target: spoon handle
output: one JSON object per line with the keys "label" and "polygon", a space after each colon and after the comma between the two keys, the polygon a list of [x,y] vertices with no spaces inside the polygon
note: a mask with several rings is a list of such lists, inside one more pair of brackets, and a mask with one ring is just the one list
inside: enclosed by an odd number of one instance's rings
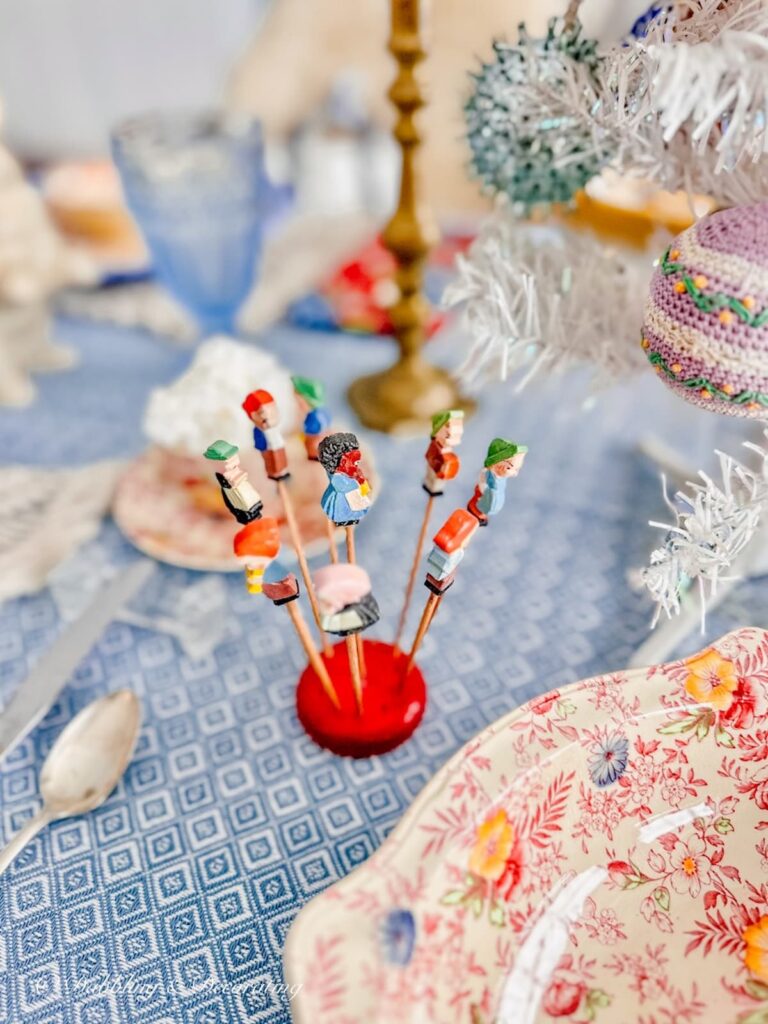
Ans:
{"label": "spoon handle", "polygon": [[42,829],[52,820],[52,814],[43,806],[33,817],[29,819],[0,852],[0,873],[1,875],[17,856],[35,836]]}

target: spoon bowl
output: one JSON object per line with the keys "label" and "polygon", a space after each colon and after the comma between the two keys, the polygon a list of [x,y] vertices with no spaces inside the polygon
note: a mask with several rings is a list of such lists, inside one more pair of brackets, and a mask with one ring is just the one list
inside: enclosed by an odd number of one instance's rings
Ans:
{"label": "spoon bowl", "polygon": [[120,690],[90,703],[66,726],[52,747],[41,770],[40,783],[43,807],[26,822],[0,853],[0,874],[4,871],[32,838],[51,821],[86,813],[100,806],[109,796],[130,762],[139,733],[141,714],[140,701],[130,690]]}
{"label": "spoon bowl", "polygon": [[141,717],[140,702],[133,692],[123,689],[95,701],[87,706],[66,726],[53,745],[43,766],[40,779],[41,796],[52,816],[61,817],[86,813],[101,805],[113,790],[129,763],[138,737]]}

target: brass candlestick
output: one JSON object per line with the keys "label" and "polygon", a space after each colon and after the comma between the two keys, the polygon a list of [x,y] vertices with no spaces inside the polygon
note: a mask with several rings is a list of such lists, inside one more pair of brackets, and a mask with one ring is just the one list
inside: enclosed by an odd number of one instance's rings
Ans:
{"label": "brass candlestick", "polygon": [[426,56],[421,40],[419,0],[392,0],[391,33],[388,47],[398,63],[397,74],[388,94],[397,110],[394,135],[401,149],[402,167],[398,208],[382,233],[383,242],[397,260],[396,281],[400,295],[389,311],[400,352],[399,360],[387,370],[355,380],[348,392],[350,403],[363,424],[371,428],[390,433],[423,433],[435,412],[445,408],[462,408],[469,413],[475,404],[460,396],[455,381],[447,372],[426,362],[421,355],[430,308],[423,292],[423,272],[425,259],[437,239],[436,227],[418,197],[417,155],[422,139],[414,117],[425,102],[416,75],[416,67]]}

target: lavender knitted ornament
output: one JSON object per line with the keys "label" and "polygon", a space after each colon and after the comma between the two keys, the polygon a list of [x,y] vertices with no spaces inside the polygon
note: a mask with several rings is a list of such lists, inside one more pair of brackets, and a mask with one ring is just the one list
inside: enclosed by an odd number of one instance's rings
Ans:
{"label": "lavender knitted ornament", "polygon": [[642,345],[656,371],[671,388],[691,402],[728,415],[768,418],[768,203],[713,212],[679,235],[665,252],[652,279],[645,311]]}

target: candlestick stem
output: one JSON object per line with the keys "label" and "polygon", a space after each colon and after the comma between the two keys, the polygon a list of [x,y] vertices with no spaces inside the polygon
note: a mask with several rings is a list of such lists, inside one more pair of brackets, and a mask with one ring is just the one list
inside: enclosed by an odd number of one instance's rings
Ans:
{"label": "candlestick stem", "polygon": [[399,295],[389,312],[400,353],[398,361],[386,371],[357,379],[349,389],[349,399],[360,420],[368,427],[390,433],[409,434],[423,431],[433,413],[442,408],[461,407],[470,412],[474,404],[459,395],[454,381],[447,372],[426,362],[422,355],[430,309],[423,290],[424,265],[427,255],[437,239],[437,230],[421,198],[417,166],[422,139],[416,115],[426,103],[415,71],[426,55],[421,38],[418,0],[392,0],[392,26],[389,48],[397,63],[397,74],[388,94],[397,112],[394,135],[401,151],[402,165],[398,207],[382,233],[382,241],[395,258],[397,266],[395,279]]}

